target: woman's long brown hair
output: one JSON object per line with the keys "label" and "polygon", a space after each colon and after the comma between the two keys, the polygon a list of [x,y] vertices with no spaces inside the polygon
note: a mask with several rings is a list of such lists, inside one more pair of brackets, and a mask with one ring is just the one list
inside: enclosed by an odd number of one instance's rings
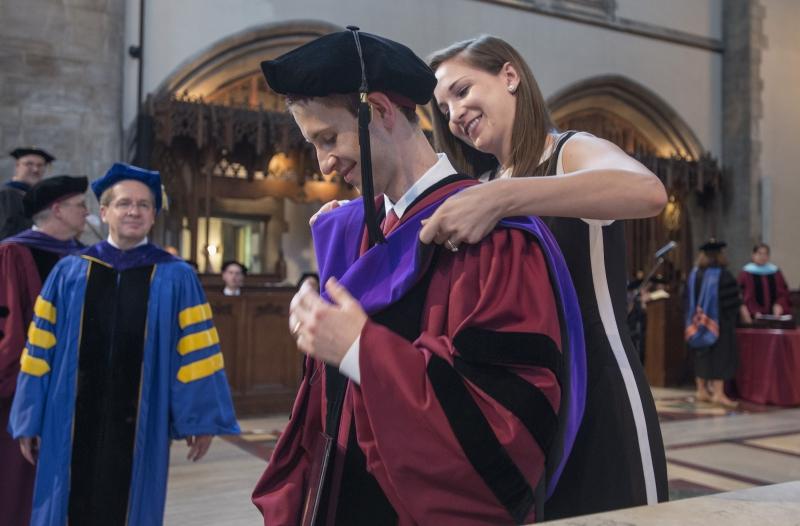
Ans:
{"label": "woman's long brown hair", "polygon": [[[521,77],[516,92],[517,101],[512,132],[511,162],[514,176],[530,176],[535,174],[545,147],[547,135],[553,126],[546,104],[534,76],[525,61],[511,45],[499,38],[488,35],[483,35],[476,38],[456,43],[431,55],[428,61],[432,70],[436,71],[443,63],[454,59],[463,60],[467,65],[495,75],[499,74],[504,64],[510,63]],[[476,177],[498,166],[498,161],[493,155],[479,151],[456,138],[450,131],[447,119],[434,100],[431,104],[435,147],[448,155],[458,170],[471,176]]]}
{"label": "woman's long brown hair", "polygon": [[727,267],[729,263],[726,255],[720,251],[705,251],[701,250],[699,253],[695,262],[695,266],[702,269],[718,266],[721,267]]}

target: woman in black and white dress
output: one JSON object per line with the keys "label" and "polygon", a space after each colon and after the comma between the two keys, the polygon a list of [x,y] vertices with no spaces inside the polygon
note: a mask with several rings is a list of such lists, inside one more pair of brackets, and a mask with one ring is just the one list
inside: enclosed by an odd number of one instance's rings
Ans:
{"label": "woman in black and white dress", "polygon": [[664,501],[668,496],[664,450],[654,402],[626,324],[626,285],[624,225],[615,220],[656,216],[667,202],[664,187],[654,174],[611,143],[586,133],[554,133],[544,100],[532,74],[520,55],[501,39],[485,36],[456,44],[433,55],[429,62],[438,79],[433,107],[435,140],[459,170],[489,182],[466,190],[451,198],[429,219],[420,235],[422,241],[442,244],[454,251],[461,244],[478,242],[505,216],[539,215],[547,222],[562,250],[574,282],[582,312],[587,354],[587,394],[585,414],[569,460],[552,497],[545,503],[545,518],[551,519]]}

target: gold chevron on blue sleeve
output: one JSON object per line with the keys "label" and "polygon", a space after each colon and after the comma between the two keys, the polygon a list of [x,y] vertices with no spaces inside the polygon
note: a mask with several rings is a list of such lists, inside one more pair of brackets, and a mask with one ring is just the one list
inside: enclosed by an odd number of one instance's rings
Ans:
{"label": "gold chevron on blue sleeve", "polygon": [[211,356],[183,366],[178,370],[177,377],[180,382],[187,383],[207,377],[224,368],[224,360],[221,351]]}
{"label": "gold chevron on blue sleeve", "polygon": [[38,296],[34,306],[34,314],[39,317],[53,324],[56,324],[57,314],[55,306],[41,296]]}
{"label": "gold chevron on blue sleeve", "polygon": [[30,355],[26,346],[23,351],[20,361],[20,368],[21,372],[38,377],[42,376],[50,371],[50,367],[46,360],[39,358]]}
{"label": "gold chevron on blue sleeve", "polygon": [[189,326],[204,321],[212,319],[212,313],[210,305],[206,301],[206,303],[183,309],[179,314],[179,325],[182,330]]}
{"label": "gold chevron on blue sleeve", "polygon": [[29,326],[28,339],[29,344],[46,350],[52,348],[56,343],[56,336],[50,331],[37,327],[33,321]]}
{"label": "gold chevron on blue sleeve", "polygon": [[182,356],[211,346],[215,344],[219,343],[219,338],[218,333],[215,327],[212,327],[206,330],[184,336],[178,341],[178,351]]}

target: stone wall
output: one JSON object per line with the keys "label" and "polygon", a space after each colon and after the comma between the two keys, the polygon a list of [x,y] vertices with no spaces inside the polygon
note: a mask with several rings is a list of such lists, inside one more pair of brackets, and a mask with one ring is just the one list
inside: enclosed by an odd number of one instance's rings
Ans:
{"label": "stone wall", "polygon": [[0,181],[8,180],[13,174],[13,160],[5,154],[15,146],[33,144],[46,149],[58,157],[48,174],[86,174],[92,179],[102,175],[112,161],[119,160],[121,149],[122,63],[123,58],[124,0],[1,0],[0,5]]}

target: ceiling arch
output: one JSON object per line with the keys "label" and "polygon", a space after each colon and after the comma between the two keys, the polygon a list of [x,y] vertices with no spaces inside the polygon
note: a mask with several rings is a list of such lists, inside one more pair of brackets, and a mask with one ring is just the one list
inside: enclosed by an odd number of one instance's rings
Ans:
{"label": "ceiling arch", "polygon": [[625,76],[609,76],[593,77],[579,81],[557,92],[547,99],[554,122],[568,121],[573,116],[595,113],[616,116],[622,121],[629,123],[653,146],[657,155],[661,157],[679,156],[695,160],[701,157],[705,150],[690,127],[666,101],[649,89]]}

